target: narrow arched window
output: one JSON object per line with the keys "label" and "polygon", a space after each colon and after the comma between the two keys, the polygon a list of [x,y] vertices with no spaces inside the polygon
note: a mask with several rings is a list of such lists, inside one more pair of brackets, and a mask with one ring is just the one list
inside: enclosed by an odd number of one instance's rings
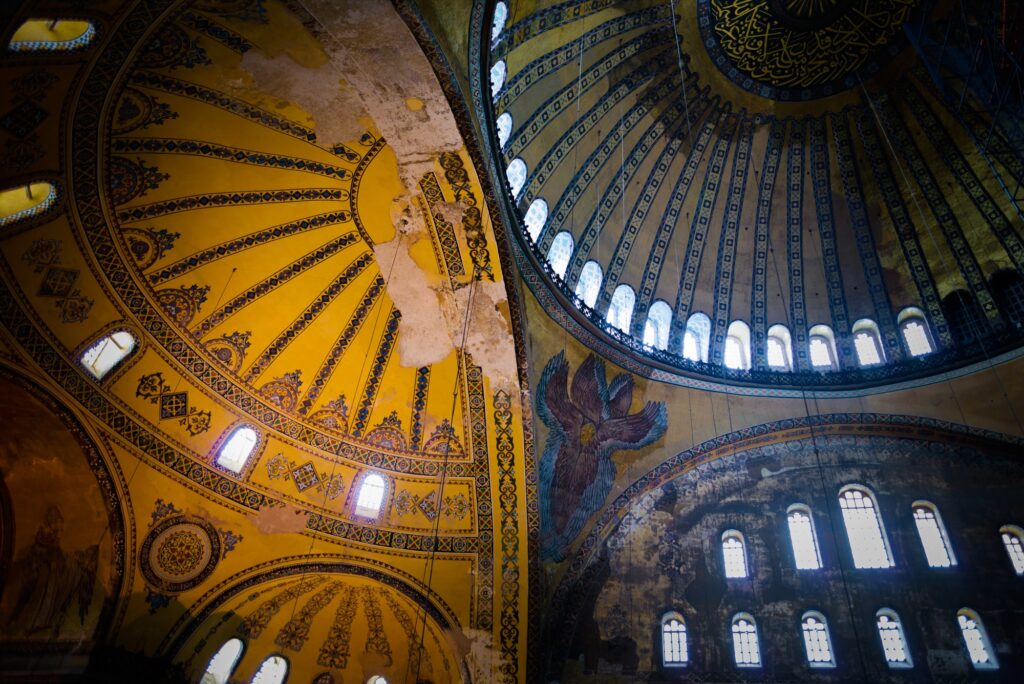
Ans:
{"label": "narrow arched window", "polygon": [[942,307],[945,314],[951,335],[956,343],[967,344],[978,340],[983,336],[987,326],[984,315],[975,297],[969,292],[965,290],[955,290],[942,299]]}
{"label": "narrow arched window", "polygon": [[583,267],[576,285],[575,294],[588,307],[593,308],[596,303],[603,277],[603,272],[599,264],[595,261],[587,261]]}
{"label": "narrow arched window", "polygon": [[380,513],[386,493],[387,487],[384,477],[376,473],[369,473],[362,479],[355,507],[355,515],[370,518],[376,518]]}
{"label": "narrow arched window", "polygon": [[286,679],[288,671],[288,662],[283,656],[277,655],[272,655],[263,660],[256,673],[251,680],[251,684],[283,684]]}
{"label": "narrow arched window", "polygon": [[491,37],[492,43],[497,41],[506,23],[508,14],[508,9],[507,4],[503,1],[499,1],[495,7],[491,30]]}
{"label": "narrow arched window", "polygon": [[548,206],[545,200],[541,198],[537,198],[531,204],[524,218],[524,224],[532,241],[536,242],[547,220],[548,214]]}
{"label": "narrow arched window", "polygon": [[490,81],[492,97],[496,99],[504,84],[507,72],[506,64],[504,60],[500,60],[492,66],[490,70]]}
{"label": "narrow arched window", "polygon": [[773,325],[768,331],[766,343],[766,355],[768,366],[773,369],[787,371],[792,369],[792,347],[790,331],[784,325]]}
{"label": "narrow arched window", "polygon": [[512,196],[517,201],[526,181],[527,173],[527,168],[525,162],[520,158],[516,158],[508,165],[506,174]]}
{"label": "narrow arched window", "polygon": [[823,614],[813,611],[809,611],[802,616],[801,625],[806,657],[811,668],[828,668],[835,667],[835,661],[827,622]]}
{"label": "narrow arched window", "polygon": [[367,684],[388,684],[388,680],[384,677],[380,675],[373,675],[367,680]]}
{"label": "narrow arched window", "polygon": [[1012,525],[1005,525],[1000,530],[1002,541],[1015,572],[1019,576],[1024,575],[1024,531],[1019,527]]}
{"label": "narrow arched window", "polygon": [[867,367],[881,364],[885,358],[877,325],[869,319],[861,319],[854,324],[852,329],[854,346],[860,367]]}
{"label": "narrow arched window", "polygon": [[200,684],[226,684],[234,670],[244,650],[244,643],[239,638],[231,638],[222,645],[210,660],[200,680]]}
{"label": "narrow arched window", "polygon": [[574,247],[574,243],[572,235],[567,231],[562,231],[555,236],[548,251],[547,258],[550,265],[555,274],[561,278],[564,278]]}
{"label": "narrow arched window", "polygon": [[664,667],[682,667],[687,665],[689,660],[688,653],[687,632],[685,622],[682,616],[677,613],[669,613],[663,616],[661,628],[662,652],[662,662]]}
{"label": "narrow arched window", "polygon": [[748,571],[744,537],[738,530],[728,530],[722,534],[722,546],[724,573],[726,578],[744,578],[748,576]]}
{"label": "narrow arched window", "polygon": [[919,501],[912,504],[913,517],[930,567],[951,567],[957,564],[955,556],[952,549],[940,514],[935,506],[929,502]]}
{"label": "narrow arched window", "polygon": [[630,329],[636,299],[634,290],[628,285],[622,284],[617,287],[612,296],[606,318],[609,324],[623,332],[628,333]]}
{"label": "narrow arched window", "polygon": [[883,524],[873,495],[865,488],[851,486],[843,489],[839,497],[839,502],[855,567],[860,568],[888,568],[894,566],[885,536]]}
{"label": "narrow arched window", "polygon": [[513,120],[510,113],[506,112],[496,118],[496,129],[499,146],[503,150],[510,137],[513,125]]}
{"label": "narrow arched window", "polygon": [[898,325],[906,347],[909,354],[913,357],[923,356],[933,352],[935,348],[929,327],[923,312],[915,307],[907,307],[898,316]]}
{"label": "narrow arched window", "polygon": [[669,305],[664,301],[658,300],[650,307],[644,330],[644,344],[662,350],[667,350],[672,318],[672,311]]}
{"label": "narrow arched window", "polygon": [[1024,328],[1024,279],[1019,272],[1014,269],[1002,269],[993,274],[990,281],[990,287],[993,297],[999,310],[1011,325],[1019,329]]}
{"label": "narrow arched window", "polygon": [[901,621],[896,612],[883,607],[876,614],[876,625],[881,643],[884,656],[889,668],[911,668],[913,665]]}
{"label": "narrow arched window", "polygon": [[972,664],[975,669],[998,669],[998,664],[995,653],[981,619],[975,611],[964,607],[957,614],[958,624],[961,631],[967,652]]}
{"label": "narrow arched window", "polygon": [[747,613],[739,613],[733,617],[731,630],[732,634],[735,665],[739,667],[761,667],[761,659],[758,634],[755,619]]}
{"label": "narrow arched window", "polygon": [[834,334],[830,327],[823,325],[815,325],[809,331],[809,345],[808,349],[812,367],[816,370],[837,370],[838,366]]}
{"label": "narrow arched window", "polygon": [[130,355],[137,345],[136,339],[129,331],[119,330],[104,336],[91,345],[82,353],[80,360],[83,366],[97,379],[101,379],[126,358]]}
{"label": "narrow arched window", "polygon": [[56,202],[57,193],[56,188],[53,184],[46,182],[35,182],[0,191],[0,226],[6,226],[31,217],[41,214],[51,208]]}
{"label": "narrow arched window", "polygon": [[743,321],[733,321],[728,328],[723,358],[724,364],[727,368],[738,370],[748,370],[750,366],[750,335],[748,326]]}
{"label": "narrow arched window", "polygon": [[814,523],[809,507],[802,504],[794,504],[787,510],[787,521],[794,557],[796,569],[816,570],[822,568],[822,563],[819,550]]}
{"label": "narrow arched window", "polygon": [[252,427],[244,426],[236,429],[231,433],[219,451],[216,460],[218,465],[235,473],[241,473],[258,442],[258,433]]}
{"label": "narrow arched window", "polygon": [[708,359],[711,323],[709,317],[700,311],[691,315],[687,320],[683,341],[683,357],[691,361],[707,363]]}
{"label": "narrow arched window", "polygon": [[96,36],[95,26],[87,21],[37,18],[24,21],[15,32],[9,44],[9,50],[19,52],[42,51],[67,51],[74,50],[87,46]]}

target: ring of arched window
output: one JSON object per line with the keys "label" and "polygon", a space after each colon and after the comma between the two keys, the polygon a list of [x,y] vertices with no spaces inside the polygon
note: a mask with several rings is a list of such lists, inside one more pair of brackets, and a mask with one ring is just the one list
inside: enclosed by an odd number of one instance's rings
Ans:
{"label": "ring of arched window", "polygon": [[728,368],[736,370],[750,370],[750,336],[749,327],[742,321],[737,320],[730,323],[727,333],[723,357],[723,363]]}
{"label": "ring of arched window", "polygon": [[275,654],[269,656],[263,660],[252,679],[250,684],[282,684],[285,682],[289,668],[288,660],[282,655]]}
{"label": "ring of arched window", "polygon": [[260,442],[260,434],[256,428],[250,425],[245,424],[233,428],[218,450],[215,462],[220,467],[236,474],[242,474]]}
{"label": "ring of arched window", "polygon": [[546,223],[548,216],[548,206],[546,202],[543,198],[535,198],[531,204],[523,220],[528,233],[532,241],[536,242],[542,231]]}
{"label": "ring of arched window", "polygon": [[750,668],[762,666],[758,633],[756,622],[749,613],[738,613],[733,617],[731,627],[734,655],[734,661],[737,666]]}
{"label": "ring of arched window", "polygon": [[388,481],[386,477],[378,472],[368,471],[358,481],[357,491],[353,512],[358,517],[376,520],[381,514],[389,489]]}
{"label": "ring of arched window", "polygon": [[847,485],[841,489],[838,499],[855,567],[860,568],[888,568],[894,566],[883,521],[875,497],[871,491],[861,485]]}
{"label": "ring of arched window", "polygon": [[136,337],[128,331],[121,329],[102,336],[86,348],[79,358],[81,364],[95,379],[101,380],[122,363],[134,352],[138,345]]}
{"label": "ring of arched window", "polygon": [[496,42],[501,34],[507,21],[508,13],[508,6],[504,1],[500,1],[496,4],[494,12],[491,29],[491,39],[492,43]]}
{"label": "ring of arched window", "polygon": [[786,326],[779,324],[773,326],[768,329],[766,341],[766,359],[769,367],[776,370],[787,371],[792,370],[792,347],[791,334]]}
{"label": "ring of arched window", "polygon": [[927,355],[935,350],[935,344],[928,324],[923,311],[916,307],[908,307],[902,310],[897,319],[899,330],[908,354],[912,357]]}
{"label": "ring of arched window", "polygon": [[503,150],[511,135],[513,124],[513,120],[510,113],[506,112],[496,118],[496,130],[499,146]]}
{"label": "ring of arched window", "polygon": [[643,342],[648,346],[662,350],[667,350],[669,342],[669,337],[671,329],[672,313],[671,307],[664,300],[658,300],[650,307],[645,325]]}
{"label": "ring of arched window", "polygon": [[17,186],[0,191],[0,227],[8,226],[45,213],[56,205],[58,194],[56,185],[46,181],[37,181],[23,185]]}
{"label": "ring of arched window", "polygon": [[697,312],[690,315],[687,320],[682,343],[682,354],[684,358],[691,361],[707,363],[709,354],[711,321],[707,315],[701,312]]}
{"label": "ring of arched window", "polygon": [[1015,525],[1005,525],[1000,528],[1000,533],[1003,544],[1015,573],[1019,576],[1024,576],[1024,530]]}
{"label": "ring of arched window", "polygon": [[722,546],[724,577],[729,578],[747,578],[749,573],[745,541],[743,534],[737,530],[728,530],[723,532],[721,542]]}
{"label": "ring of arched window", "polygon": [[520,194],[526,181],[527,173],[527,168],[525,162],[520,158],[516,158],[507,167],[506,175],[513,199],[518,200]]}
{"label": "ring of arched window", "polygon": [[915,523],[929,566],[935,568],[956,566],[957,562],[942,518],[936,506],[929,501],[915,501],[912,505],[912,511]]}
{"label": "ring of arched window", "polygon": [[878,327],[871,319],[862,319],[854,323],[852,328],[853,342],[859,365],[865,367],[875,366],[884,362],[885,358]]}
{"label": "ring of arched window", "polygon": [[975,669],[988,670],[999,669],[998,661],[984,625],[978,613],[968,608],[961,608],[957,614],[957,620],[970,662]]}
{"label": "ring of arched window", "polygon": [[796,568],[802,570],[816,570],[822,568],[822,563],[813,516],[809,507],[803,504],[792,504],[787,510],[787,521],[794,558]]}
{"label": "ring of arched window", "polygon": [[821,613],[814,611],[809,611],[804,613],[801,619],[801,627],[804,643],[805,653],[809,666],[813,668],[830,668],[835,667],[835,660],[827,620]]}
{"label": "ring of arched window", "polygon": [[42,51],[65,52],[80,49],[89,45],[96,38],[96,28],[91,22],[82,20],[66,20],[46,18],[35,18],[24,21],[14,33],[9,43],[9,50],[17,52],[38,52]]}
{"label": "ring of arched window", "polygon": [[490,81],[492,98],[496,99],[501,90],[504,85],[507,72],[506,64],[504,60],[500,60],[492,66],[490,70]]}
{"label": "ring of arched window", "polygon": [[687,630],[685,620],[681,614],[671,611],[663,616],[661,622],[661,629],[662,663],[664,667],[685,667],[689,661]]}
{"label": "ring of arched window", "polygon": [[888,666],[895,669],[905,669],[913,667],[913,661],[907,643],[901,620],[896,612],[887,608],[882,608],[876,612],[876,627],[882,647],[883,655]]}
{"label": "ring of arched window", "polygon": [[204,672],[199,684],[227,684],[244,651],[244,642],[235,636],[225,642],[210,659]]}
{"label": "ring of arched window", "polygon": [[561,231],[554,238],[548,251],[547,258],[549,264],[556,275],[560,278],[564,278],[570,260],[574,249],[574,241],[572,235],[567,231]]}
{"label": "ring of arched window", "polygon": [[808,350],[812,367],[816,370],[838,370],[838,365],[834,333],[831,328],[825,325],[815,325],[809,331]]}
{"label": "ring of arched window", "polygon": [[600,265],[595,261],[592,260],[585,263],[580,273],[575,289],[575,295],[588,307],[592,308],[595,306],[603,278],[603,272]]}
{"label": "ring of arched window", "polygon": [[605,318],[608,324],[625,333],[629,333],[636,299],[634,290],[629,285],[621,284],[615,289]]}

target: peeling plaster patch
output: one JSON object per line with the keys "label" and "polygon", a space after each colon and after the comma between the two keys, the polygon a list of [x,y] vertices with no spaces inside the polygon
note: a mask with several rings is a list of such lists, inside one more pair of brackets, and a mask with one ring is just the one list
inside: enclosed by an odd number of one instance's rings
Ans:
{"label": "peeling plaster patch", "polygon": [[286,503],[281,506],[265,506],[258,511],[247,515],[247,517],[260,532],[266,534],[285,534],[300,533],[304,531],[307,525],[307,512],[295,506]]}
{"label": "peeling plaster patch", "polygon": [[414,97],[408,97],[405,101],[407,108],[411,111],[415,112],[423,110],[425,106],[424,102],[418,98]]}

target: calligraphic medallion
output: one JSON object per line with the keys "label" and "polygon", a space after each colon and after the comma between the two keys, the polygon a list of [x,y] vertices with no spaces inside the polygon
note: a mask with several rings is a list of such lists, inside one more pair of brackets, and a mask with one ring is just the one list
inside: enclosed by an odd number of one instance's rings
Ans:
{"label": "calligraphic medallion", "polygon": [[911,19],[920,0],[698,0],[698,19],[704,43],[717,66],[733,81],[749,92],[775,100],[800,101],[833,95],[856,85],[859,79],[877,72],[883,62],[897,54],[902,47],[903,24]]}

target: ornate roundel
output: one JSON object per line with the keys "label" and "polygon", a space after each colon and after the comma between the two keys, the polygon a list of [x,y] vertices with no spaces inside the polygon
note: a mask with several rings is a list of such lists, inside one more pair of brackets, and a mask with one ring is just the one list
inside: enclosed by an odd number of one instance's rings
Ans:
{"label": "ornate roundel", "polygon": [[144,577],[153,587],[165,592],[181,592],[197,586],[212,573],[221,555],[221,541],[216,529],[208,522],[199,518],[179,515],[164,519],[155,525],[146,536],[142,546],[140,564]]}
{"label": "ornate roundel", "polygon": [[717,66],[732,80],[746,90],[768,98],[780,100],[806,100],[830,95],[854,86],[860,73],[874,73],[882,61],[897,54],[900,46],[898,39],[904,25],[920,0],[698,0],[698,18],[703,40]]}

